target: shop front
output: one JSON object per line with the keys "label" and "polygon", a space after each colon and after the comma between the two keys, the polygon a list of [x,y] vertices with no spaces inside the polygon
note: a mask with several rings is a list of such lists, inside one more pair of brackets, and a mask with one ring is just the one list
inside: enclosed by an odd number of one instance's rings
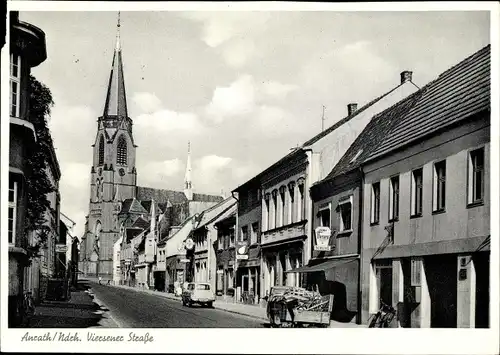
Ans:
{"label": "shop front", "polygon": [[237,254],[238,261],[237,278],[236,283],[238,292],[238,302],[248,304],[259,304],[261,299],[260,295],[261,283],[261,272],[260,248],[258,245],[249,248],[244,254]]}

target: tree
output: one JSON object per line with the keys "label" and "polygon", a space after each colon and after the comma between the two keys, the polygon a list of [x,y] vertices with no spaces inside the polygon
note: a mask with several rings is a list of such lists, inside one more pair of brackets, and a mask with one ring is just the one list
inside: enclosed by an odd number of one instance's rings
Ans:
{"label": "tree", "polygon": [[28,157],[26,163],[26,185],[27,203],[25,227],[24,232],[26,235],[34,230],[38,235],[35,245],[27,246],[30,259],[37,256],[41,247],[45,246],[50,228],[46,224],[46,212],[52,213],[54,212],[50,205],[47,194],[56,191],[47,174],[46,169],[49,165],[49,159],[53,144],[48,125],[48,119],[50,116],[51,108],[54,104],[50,90],[42,83],[38,81],[35,77],[30,75],[30,110],[29,115],[31,123],[34,125],[37,140],[28,146]]}

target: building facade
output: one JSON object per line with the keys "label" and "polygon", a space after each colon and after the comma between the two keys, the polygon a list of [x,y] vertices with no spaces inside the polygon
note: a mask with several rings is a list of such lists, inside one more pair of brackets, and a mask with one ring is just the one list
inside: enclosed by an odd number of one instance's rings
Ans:
{"label": "building facade", "polygon": [[221,217],[214,225],[217,232],[217,238],[213,245],[216,254],[215,273],[215,292],[217,299],[220,299],[234,301],[235,291],[235,286],[234,282],[235,278],[235,262],[236,258],[235,241],[236,215],[237,205],[235,204],[227,213],[227,217]]}
{"label": "building facade", "polygon": [[442,74],[435,80],[422,89],[421,96],[409,111],[394,117],[395,123],[378,147],[371,152],[364,163],[363,203],[366,207],[363,214],[362,313],[364,322],[379,309],[381,301],[394,306],[399,313],[392,325],[402,327],[488,327],[489,303],[490,174],[490,47],[487,46]]}
{"label": "building facade", "polygon": [[46,51],[45,35],[42,30],[28,23],[20,21],[18,12],[12,11],[10,15],[9,31],[10,35],[10,92],[9,115],[10,128],[9,159],[8,222],[9,287],[8,304],[9,326],[16,326],[20,320],[20,304],[23,298],[25,273],[25,269],[29,262],[27,251],[29,240],[24,230],[27,202],[25,179],[26,165],[26,158],[30,148],[37,139],[34,126],[30,121],[29,112],[29,80],[31,68],[39,65],[47,58]]}

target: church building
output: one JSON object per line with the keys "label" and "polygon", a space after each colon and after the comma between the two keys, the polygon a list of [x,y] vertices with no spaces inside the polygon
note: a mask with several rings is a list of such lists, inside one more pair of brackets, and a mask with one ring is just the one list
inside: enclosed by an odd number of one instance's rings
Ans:
{"label": "church building", "polygon": [[133,121],[128,115],[120,34],[120,20],[118,16],[116,42],[103,113],[98,119],[96,136],[93,146],[93,163],[91,168],[89,213],[86,218],[85,230],[81,243],[81,270],[85,276],[96,277],[100,276],[104,279],[112,279],[116,270],[113,270],[113,250],[123,228],[138,228],[142,230],[150,226],[151,206],[155,205],[158,209],[157,213],[161,215],[174,206],[191,202],[200,202],[203,206],[221,201],[223,197],[193,193],[189,149],[184,191],[177,191],[137,186],[136,153],[137,146],[134,141],[133,132]]}

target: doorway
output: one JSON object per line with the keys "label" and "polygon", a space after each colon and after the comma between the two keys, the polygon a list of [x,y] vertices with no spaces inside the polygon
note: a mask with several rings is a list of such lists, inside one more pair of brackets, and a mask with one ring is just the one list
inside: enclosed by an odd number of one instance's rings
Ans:
{"label": "doorway", "polygon": [[474,255],[473,259],[476,275],[476,307],[475,324],[476,328],[489,328],[489,311],[490,297],[489,295],[490,291],[489,278],[490,252],[481,252]]}
{"label": "doorway", "polygon": [[457,257],[455,254],[445,255],[441,255],[429,256],[424,259],[424,263],[425,273],[428,285],[431,304],[431,328],[457,328]]}

